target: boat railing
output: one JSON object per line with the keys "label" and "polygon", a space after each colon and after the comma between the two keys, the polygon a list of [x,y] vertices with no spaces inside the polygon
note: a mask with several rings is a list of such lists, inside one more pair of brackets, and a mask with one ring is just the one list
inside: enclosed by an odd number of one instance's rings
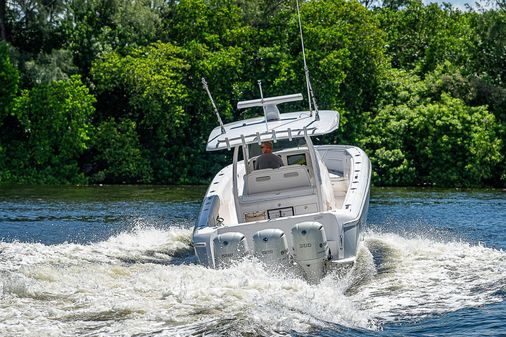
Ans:
{"label": "boat railing", "polygon": [[[258,143],[259,144],[263,141],[272,140],[276,142],[278,138],[289,139],[303,137],[306,131],[308,135],[314,135],[317,129],[316,127],[305,127],[303,128],[298,128],[294,129],[290,128],[276,131],[275,129],[263,132],[258,132],[251,134],[246,135],[242,134],[236,137],[225,137],[222,139],[218,139],[215,146],[216,149],[222,148],[224,144],[229,151],[233,143],[240,140],[244,144]],[[224,135],[218,135],[222,137]]]}

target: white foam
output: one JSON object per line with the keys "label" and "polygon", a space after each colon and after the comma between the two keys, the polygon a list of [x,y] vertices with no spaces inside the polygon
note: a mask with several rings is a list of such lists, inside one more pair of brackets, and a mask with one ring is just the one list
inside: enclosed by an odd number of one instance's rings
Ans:
{"label": "white foam", "polygon": [[423,238],[409,239],[393,234],[368,233],[365,240],[365,246],[381,256],[378,274],[366,284],[362,285],[352,297],[355,302],[362,303],[363,308],[373,313],[375,317],[386,321],[420,317],[452,311],[467,307],[477,306],[504,300],[499,293],[506,283],[506,252],[480,246],[473,246],[465,242],[439,242]]}
{"label": "white foam", "polygon": [[132,262],[166,262],[171,260],[174,254],[180,251],[191,253],[190,240],[190,229],[174,228],[167,230],[137,227],[133,231],[119,234],[110,238],[106,241],[84,245],[71,243],[67,243],[56,245],[46,245],[38,243],[23,243],[19,242],[9,243],[0,242],[0,270],[15,270],[25,266],[44,264],[50,264],[62,266],[67,265],[80,265],[84,263],[122,263],[127,261]]}
{"label": "white foam", "polygon": [[315,328],[343,326],[355,328],[376,329],[386,322],[441,313],[502,300],[498,294],[506,280],[506,256],[504,252],[461,242],[444,243],[422,238],[409,239],[393,234],[367,233],[356,264],[344,278],[330,273],[319,285],[311,285],[292,273],[273,274],[253,259],[248,259],[226,269],[212,270],[186,261],[174,263],[172,259],[180,253],[189,254],[191,230],[183,229],[164,230],[149,228],[136,228],[133,232],[122,233],[105,241],[90,245],[64,244],[51,246],[23,243],[0,243],[0,335],[12,336],[37,335],[125,335],[158,333],[162,335],[221,334],[231,329],[239,334],[271,335],[310,331]]}

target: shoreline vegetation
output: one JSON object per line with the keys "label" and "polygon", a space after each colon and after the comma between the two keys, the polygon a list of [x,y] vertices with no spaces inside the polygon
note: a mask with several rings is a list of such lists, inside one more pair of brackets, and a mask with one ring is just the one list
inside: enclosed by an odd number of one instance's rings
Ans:
{"label": "shoreline vegetation", "polygon": [[[237,101],[258,98],[257,80],[262,80],[265,96],[305,92],[304,74],[294,1],[278,0],[89,0],[23,1],[0,1],[0,186],[8,184],[141,184],[182,185],[205,184],[231,159],[228,151],[209,153],[204,151],[208,134],[218,123],[200,81],[205,76],[225,123],[260,114],[257,110],[236,111]],[[499,0],[492,9],[476,4],[465,11],[451,5],[424,4],[420,1],[370,1],[314,0],[300,3],[307,58],[317,101],[321,109],[334,109],[341,113],[341,124],[338,132],[325,138],[325,143],[357,144],[367,152],[373,164],[374,186],[480,187],[506,188],[506,4]],[[305,102],[291,107],[308,110]]]}
{"label": "shoreline vegetation", "polygon": [[[14,183],[12,184],[0,184],[0,200],[33,200],[46,201],[53,200],[75,202],[130,201],[134,200],[141,201],[188,202],[196,202],[199,206],[208,186],[206,185],[154,185],[120,184],[109,185],[105,184],[89,185],[31,185]],[[385,193],[389,193],[404,197],[414,195],[425,195],[429,196],[435,194],[447,195],[462,194],[477,195],[485,193],[489,198],[494,197],[500,198],[506,192],[506,188],[481,187],[477,188],[472,187],[468,188],[421,186],[417,187],[409,186],[396,187],[384,186],[373,186],[371,193],[375,196],[374,200]]]}

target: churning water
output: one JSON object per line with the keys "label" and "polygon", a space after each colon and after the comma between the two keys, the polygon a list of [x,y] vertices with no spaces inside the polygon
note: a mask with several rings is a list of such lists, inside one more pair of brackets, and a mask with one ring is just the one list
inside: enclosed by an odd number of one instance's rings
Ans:
{"label": "churning water", "polygon": [[373,189],[369,214],[369,228],[364,236],[357,262],[346,275],[328,274],[319,285],[311,285],[294,274],[268,271],[256,260],[246,259],[227,269],[211,270],[197,264],[190,244],[191,228],[197,216],[202,189],[129,188],[34,189],[0,189],[0,336],[191,336],[324,335],[328,336],[407,335],[439,336],[444,335],[506,335],[506,237],[506,193],[497,191],[478,191],[462,192]]}

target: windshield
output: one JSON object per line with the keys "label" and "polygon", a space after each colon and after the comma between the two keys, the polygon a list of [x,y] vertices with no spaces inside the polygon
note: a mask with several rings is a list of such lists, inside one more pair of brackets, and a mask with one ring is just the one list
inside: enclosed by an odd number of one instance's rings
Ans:
{"label": "windshield", "polygon": [[[273,152],[281,151],[285,149],[296,148],[306,147],[306,142],[304,138],[298,138],[290,140],[286,139],[273,142]],[[249,153],[249,157],[252,158],[261,154],[262,154],[260,146],[257,142],[253,144],[249,144],[248,147]]]}

